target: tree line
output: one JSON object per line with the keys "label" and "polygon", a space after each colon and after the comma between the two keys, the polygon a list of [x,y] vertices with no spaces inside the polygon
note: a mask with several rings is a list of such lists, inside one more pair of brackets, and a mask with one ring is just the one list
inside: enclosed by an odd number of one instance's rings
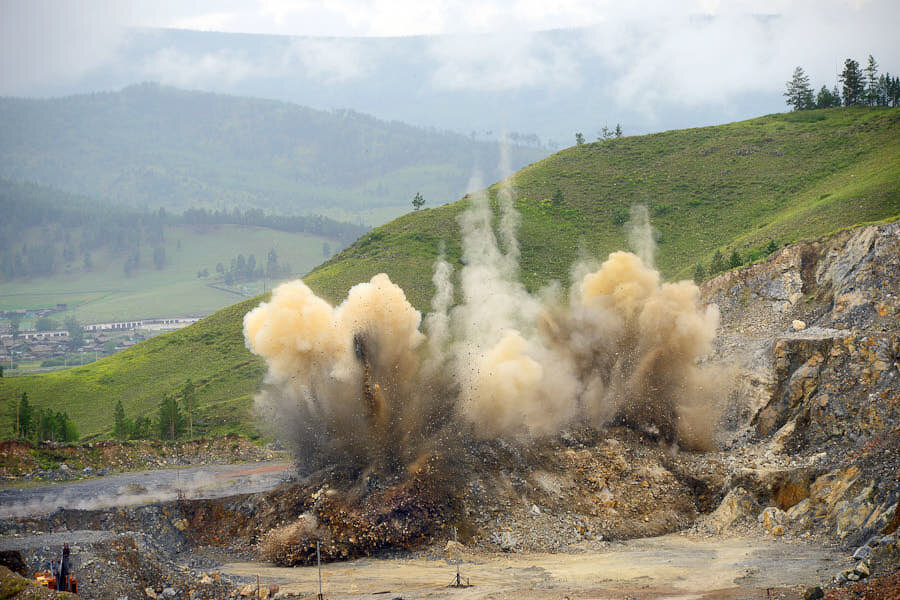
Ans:
{"label": "tree line", "polygon": [[694,265],[693,278],[695,283],[699,284],[707,278],[737,267],[753,262],[764,256],[767,256],[778,250],[779,246],[775,241],[770,239],[768,243],[764,248],[749,251],[746,256],[742,256],[735,248],[727,258],[720,248],[716,250],[709,264],[699,262]]}
{"label": "tree line", "polygon": [[343,222],[319,215],[287,216],[267,214],[260,209],[208,211],[204,209],[190,209],[181,214],[171,214],[163,208],[150,212],[139,212],[30,183],[19,183],[0,180],[0,280],[54,275],[63,269],[79,267],[86,271],[94,269],[93,252],[106,248],[124,257],[122,268],[125,276],[132,276],[142,266],[142,256],[150,257],[154,268],[161,269],[168,263],[164,246],[166,225],[201,224],[251,225],[294,233],[311,233],[336,240],[343,246],[370,230],[367,226]]}
{"label": "tree line", "polygon": [[198,225],[227,224],[255,226],[293,233],[307,233],[335,239],[344,244],[349,244],[370,230],[369,226],[338,221],[321,215],[287,216],[268,214],[262,209],[255,208],[242,210],[238,208],[210,211],[203,208],[195,209],[185,210],[180,217],[180,223]]}
{"label": "tree line", "polygon": [[114,410],[114,420],[113,437],[120,440],[135,439],[148,439],[153,438],[160,439],[175,440],[187,433],[191,440],[193,436],[193,417],[196,404],[196,388],[192,381],[188,378],[177,395],[165,394],[159,404],[155,417],[144,416],[131,419],[127,417],[121,399],[117,403]]}
{"label": "tree line", "polygon": [[847,58],[844,62],[844,67],[838,77],[840,88],[836,85],[831,89],[824,85],[815,93],[810,85],[809,78],[800,65],[796,67],[791,78],[786,84],[785,96],[787,105],[794,110],[804,110],[845,106],[900,106],[900,77],[894,76],[887,72],[879,75],[877,61],[870,54],[866,66],[863,70],[855,59]]}
{"label": "tree line", "polygon": [[31,407],[27,392],[23,392],[17,406],[16,418],[14,422],[12,434],[15,439],[23,439],[35,442],[47,441],[64,442],[76,441],[79,436],[74,422],[68,416],[66,412],[54,411],[47,409]]}
{"label": "tree line", "polygon": [[[223,262],[216,263],[215,272],[223,278],[225,284],[229,286],[242,282],[251,282],[266,278],[274,280],[289,276],[292,272],[290,264],[279,264],[276,250],[273,248],[268,251],[265,265],[258,263],[254,254],[250,254],[247,258],[242,253],[231,259],[227,270]],[[197,273],[198,278],[204,278],[209,276],[208,269],[204,269]]]}
{"label": "tree line", "polygon": [[[623,131],[621,124],[617,123],[614,129],[610,129],[607,125],[602,127],[597,136],[597,141],[604,141],[616,138],[621,138],[623,135]],[[580,146],[585,143],[585,138],[583,132],[576,132],[575,137],[576,145]]]}
{"label": "tree line", "polygon": [[[186,434],[193,439],[194,411],[196,407],[196,387],[189,378],[176,395],[166,394],[159,404],[154,417],[142,416],[131,419],[127,417],[120,399],[114,409],[113,437],[120,440],[137,439],[161,439],[174,440],[182,437]],[[16,413],[11,432],[13,438],[32,441],[36,443],[44,441],[69,442],[77,441],[79,437],[75,423],[65,412],[33,407],[30,403],[27,392],[23,392],[16,407]]]}

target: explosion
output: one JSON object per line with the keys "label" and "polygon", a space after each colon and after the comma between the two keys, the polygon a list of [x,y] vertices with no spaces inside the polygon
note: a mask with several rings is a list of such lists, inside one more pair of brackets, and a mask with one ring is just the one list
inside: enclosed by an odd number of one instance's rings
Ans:
{"label": "explosion", "polygon": [[471,207],[459,218],[464,265],[458,274],[462,303],[453,307],[455,270],[441,255],[435,266],[432,311],[425,319],[408,301],[403,291],[383,273],[353,287],[341,305],[333,307],[298,280],[276,287],[271,299],[245,315],[244,333],[248,347],[267,361],[266,386],[256,401],[279,437],[291,446],[301,468],[308,472],[327,466],[351,470],[355,478],[364,473],[395,473],[428,455],[463,451],[470,440],[499,440],[522,445],[586,425],[600,429],[617,423],[654,433],[667,442],[698,450],[710,447],[716,412],[712,408],[723,387],[712,383],[717,373],[697,364],[711,349],[719,318],[716,307],[701,308],[699,290],[692,282],[663,283],[652,265],[653,239],[645,207],[633,210],[629,238],[637,254],[616,251],[594,271],[582,265],[572,271],[585,273],[572,283],[567,301],[556,285],[530,294],[517,278],[519,250],[515,232],[519,221],[509,188],[500,188],[497,234],[487,192],[471,194]]}

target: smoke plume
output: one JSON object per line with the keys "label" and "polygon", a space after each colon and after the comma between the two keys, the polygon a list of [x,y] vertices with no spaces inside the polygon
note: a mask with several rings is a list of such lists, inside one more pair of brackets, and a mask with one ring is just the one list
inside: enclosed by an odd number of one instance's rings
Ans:
{"label": "smoke plume", "polygon": [[[466,440],[499,439],[518,444],[559,434],[571,427],[623,424],[658,435],[667,442],[699,450],[710,447],[716,402],[726,392],[711,381],[716,373],[697,364],[710,351],[719,320],[717,307],[702,308],[698,287],[689,281],[663,283],[653,267],[653,233],[645,207],[634,207],[628,227],[630,244],[637,253],[614,252],[597,268],[576,265],[567,300],[558,285],[531,294],[518,279],[518,216],[508,184],[499,189],[496,216],[485,191],[470,193],[470,207],[459,218],[463,266],[457,274],[441,253],[434,267],[432,311],[425,320],[385,273],[353,287],[344,302],[335,308],[317,296],[300,280],[284,284],[265,302],[245,316],[244,331],[248,347],[268,362],[266,386],[256,400],[281,438],[292,445],[302,469],[311,470],[329,465],[370,472],[395,472],[431,452],[454,452],[466,447]],[[461,302],[452,307],[458,283]]]}

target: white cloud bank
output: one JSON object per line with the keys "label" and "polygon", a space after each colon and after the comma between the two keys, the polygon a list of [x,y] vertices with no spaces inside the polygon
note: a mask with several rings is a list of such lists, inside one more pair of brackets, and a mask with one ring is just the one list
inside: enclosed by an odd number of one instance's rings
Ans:
{"label": "white cloud bank", "polygon": [[[701,0],[616,2],[612,0],[432,0],[339,0],[177,1],[99,0],[89,3],[41,0],[0,0],[0,95],[29,95],[97,71],[122,58],[127,27],[175,27],[293,35],[283,51],[256,55],[228,48],[201,52],[179,47],[162,47],[138,59],[133,75],[137,81],[150,79],[185,87],[224,89],[255,77],[290,78],[300,73],[325,85],[354,83],[390,66],[391,57],[372,55],[364,40],[301,36],[368,36],[445,34],[428,40],[424,55],[415,59],[430,69],[420,83],[434,91],[487,91],[501,93],[540,89],[572,93],[600,83],[602,97],[589,98],[652,117],[660,105],[691,107],[724,106],[743,94],[778,94],[795,66],[802,65],[816,85],[833,84],[846,56],[863,61],[871,52],[885,70],[900,71],[900,51],[894,31],[900,12],[897,0],[783,0],[735,1]],[[565,34],[540,34],[533,31],[580,26]]]}

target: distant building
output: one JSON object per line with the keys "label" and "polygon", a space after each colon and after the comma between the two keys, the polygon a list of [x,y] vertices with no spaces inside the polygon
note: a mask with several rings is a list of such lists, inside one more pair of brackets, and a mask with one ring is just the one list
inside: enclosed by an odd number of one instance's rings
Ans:
{"label": "distant building", "polygon": [[199,317],[185,317],[181,318],[169,318],[147,319],[131,321],[100,323],[85,325],[83,329],[87,332],[112,331],[118,331],[139,329],[158,330],[174,330],[191,324],[199,320]]}
{"label": "distant building", "polygon": [[[69,334],[67,330],[46,331],[40,331],[29,330],[25,331],[20,331],[17,337],[21,340],[33,341],[38,340],[63,339],[68,338]],[[10,332],[5,334],[0,334],[0,339],[11,339],[14,337]]]}

